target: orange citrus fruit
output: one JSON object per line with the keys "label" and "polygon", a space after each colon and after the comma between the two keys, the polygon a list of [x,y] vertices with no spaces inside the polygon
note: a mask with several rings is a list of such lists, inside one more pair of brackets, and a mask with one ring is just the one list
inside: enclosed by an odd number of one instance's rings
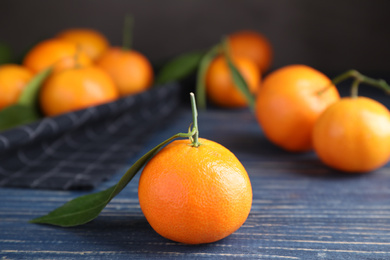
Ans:
{"label": "orange citrus fruit", "polygon": [[88,28],[72,28],[61,31],[57,36],[56,34],[56,38],[62,39],[70,42],[75,44],[83,50],[92,60],[96,60],[107,50],[109,46],[109,42],[107,38],[103,34],[96,30]]}
{"label": "orange citrus fruit", "polygon": [[23,65],[28,68],[35,73],[37,73],[51,66],[54,66],[54,70],[61,70],[75,67],[76,65],[83,66],[91,65],[92,61],[85,52],[77,48],[75,44],[62,40],[58,39],[48,39],[40,42],[31,49],[26,55],[23,61]]}
{"label": "orange citrus fruit", "polygon": [[142,54],[133,50],[128,50],[117,47],[113,47],[108,50],[97,60],[96,64],[107,72],[113,79],[119,90],[121,96],[124,96],[138,93],[146,90],[150,88],[153,82],[154,76],[153,69],[148,59]]}
{"label": "orange citrus fruit", "polygon": [[273,58],[273,54],[272,47],[268,39],[262,34],[258,32],[250,30],[244,30],[233,33],[228,36],[231,54],[236,55],[243,56],[248,58],[255,62],[260,70],[264,74],[269,69]]}
{"label": "orange citrus fruit", "polygon": [[54,73],[46,80],[40,92],[40,103],[43,113],[48,116],[53,116],[72,111],[112,101],[113,101],[119,97],[118,91],[114,83],[107,73],[95,66],[89,66],[85,67],[69,69]]}
{"label": "orange citrus fruit", "polygon": [[390,112],[384,105],[372,99],[364,97],[350,98],[352,97],[346,97],[335,103],[325,110],[323,114],[318,119],[314,127],[313,134],[313,139],[314,149],[321,160],[327,165],[336,169],[349,172],[366,172],[374,170],[382,166],[388,162],[390,158]]}
{"label": "orange citrus fruit", "polygon": [[257,119],[265,135],[270,141],[288,151],[299,152],[307,151],[312,149],[312,130],[315,122],[322,112],[331,104],[339,100],[340,98],[337,88],[332,84],[330,79],[322,73],[306,65],[289,65],[274,71],[264,78],[262,85],[257,94],[255,111]]}
{"label": "orange citrus fruit", "polygon": [[252,190],[250,181],[246,171],[234,154],[220,144],[199,137],[200,147],[194,147],[189,140],[176,140],[165,147],[148,162],[140,176],[138,192],[140,206],[147,220],[155,231],[164,237],[174,241],[189,244],[197,244],[214,242],[224,238],[236,231],[247,220],[252,204]]}
{"label": "orange citrus fruit", "polygon": [[[233,80],[226,60],[224,56],[220,55],[211,62],[206,74],[206,93],[211,102],[219,106],[232,108],[237,107],[244,107],[248,105],[248,103],[244,95],[235,84]],[[232,56],[232,60],[234,64],[243,77],[247,84],[250,91],[255,95],[259,88],[261,77],[260,73],[255,64],[249,59],[239,56]]]}
{"label": "orange citrus fruit", "polygon": [[28,82],[32,79],[33,75],[31,71],[24,67],[16,64],[5,64],[0,66],[0,109],[4,108],[17,102],[18,99],[22,91]]}

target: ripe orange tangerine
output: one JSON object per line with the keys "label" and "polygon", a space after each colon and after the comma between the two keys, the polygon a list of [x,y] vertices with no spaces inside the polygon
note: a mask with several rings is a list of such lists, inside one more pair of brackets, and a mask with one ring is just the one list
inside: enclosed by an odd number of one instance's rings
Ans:
{"label": "ripe orange tangerine", "polygon": [[5,64],[0,66],[0,109],[2,109],[17,102],[22,91],[27,84],[33,77],[33,73],[25,67],[15,64]]}
{"label": "ripe orange tangerine", "polygon": [[94,62],[109,48],[109,42],[107,38],[100,32],[96,30],[88,28],[71,28],[62,31],[55,37],[73,43],[80,47]]}
{"label": "ripe orange tangerine", "polygon": [[[233,80],[226,60],[224,56],[220,55],[215,58],[211,63],[206,74],[206,93],[211,102],[219,106],[233,108],[248,106],[248,103],[244,95],[235,84]],[[232,61],[245,80],[251,93],[256,94],[260,86],[261,76],[257,66],[249,59],[239,56],[232,56]]]}
{"label": "ripe orange tangerine", "polygon": [[248,217],[252,203],[252,188],[247,172],[237,158],[227,149],[221,145],[210,140],[199,138],[200,146],[194,148],[189,140],[177,140],[167,145],[150,160],[145,167],[140,177],[138,191],[140,206],[147,220],[155,231],[165,238],[178,242],[189,244],[198,244],[215,242],[226,237],[239,229]]}
{"label": "ripe orange tangerine", "polygon": [[58,71],[69,68],[72,68],[76,66],[76,63],[79,66],[87,66],[92,64],[92,60],[88,57],[86,53],[79,49],[77,47],[75,44],[62,40],[58,39],[49,39],[41,42],[34,46],[26,55],[23,61],[23,65],[29,69],[34,73],[37,73],[49,67],[54,65],[54,70]]}
{"label": "ripe orange tangerine", "polygon": [[107,73],[95,66],[89,66],[87,67],[69,69],[54,73],[48,78],[42,87],[40,94],[40,103],[43,113],[48,116],[53,116],[68,112],[73,111],[108,102],[116,100],[119,96],[118,91],[114,83]]}
{"label": "ripe orange tangerine", "polygon": [[237,55],[246,57],[250,59],[256,63],[262,74],[268,71],[272,62],[273,56],[273,52],[271,44],[267,38],[262,34],[256,31],[250,30],[243,30],[231,34],[228,36],[229,40],[230,50],[233,55]]}
{"label": "ripe orange tangerine", "polygon": [[330,106],[318,119],[315,124],[313,132],[313,139],[314,149],[322,162],[331,167],[339,170],[354,173],[359,173],[371,171],[380,168],[390,160],[390,112],[384,105],[370,98],[362,97],[350,98],[352,97],[346,97]]}
{"label": "ripe orange tangerine", "polygon": [[322,73],[306,65],[289,65],[274,71],[266,76],[257,94],[255,111],[257,119],[266,137],[275,144],[288,151],[297,152],[302,152],[312,150],[312,130],[315,122],[320,115],[327,107],[340,99],[339,92],[328,77]]}
{"label": "ripe orange tangerine", "polygon": [[153,82],[154,76],[153,69],[148,59],[142,54],[133,50],[128,50],[117,47],[113,47],[108,50],[97,60],[96,64],[104,70],[111,76],[119,90],[120,96],[125,96],[138,93],[146,90],[150,88]]}

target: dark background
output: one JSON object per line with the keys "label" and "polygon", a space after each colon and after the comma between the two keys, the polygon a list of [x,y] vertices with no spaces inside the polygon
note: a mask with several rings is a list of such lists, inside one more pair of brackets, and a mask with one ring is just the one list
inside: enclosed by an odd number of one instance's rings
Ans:
{"label": "dark background", "polygon": [[113,45],[120,45],[122,40],[122,27],[125,14],[130,12],[135,18],[134,41],[134,48],[148,56],[155,63],[160,63],[173,56],[188,51],[207,48],[219,41],[226,34],[243,29],[255,29],[266,35],[274,46],[274,57],[273,68],[295,63],[303,63],[324,71],[342,71],[353,68],[363,71],[390,71],[390,30],[389,21],[390,1],[384,0],[338,0],[324,1],[302,0],[277,0],[273,1],[257,0],[97,0],[35,0],[31,1],[21,0],[2,0],[0,4],[0,40],[10,43],[16,55],[22,55],[25,50],[37,41],[51,37],[61,30],[70,27],[91,27],[99,30],[107,36]]}

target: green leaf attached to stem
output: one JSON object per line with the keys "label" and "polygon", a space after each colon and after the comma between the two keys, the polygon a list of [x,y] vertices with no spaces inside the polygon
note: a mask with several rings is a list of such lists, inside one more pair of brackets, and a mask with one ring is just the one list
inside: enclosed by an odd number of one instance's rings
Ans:
{"label": "green leaf attached to stem", "polygon": [[74,199],[44,216],[36,218],[30,221],[30,223],[48,224],[65,227],[75,226],[84,224],[96,218],[105,207],[116,195],[120,193],[133,178],[140,169],[164,146],[176,138],[192,138],[194,135],[197,143],[198,133],[196,116],[197,114],[194,97],[191,93],[191,100],[193,111],[193,127],[191,131],[187,133],[179,133],[169,138],[152,149],[144,155],[132,165],[122,177],[117,184],[103,191],[82,196]]}
{"label": "green leaf attached to stem", "polygon": [[196,71],[196,70],[199,65],[200,61],[204,54],[204,52],[197,51],[193,52],[190,52],[179,56],[171,60],[166,64],[162,67],[159,73],[156,77],[155,84],[163,84],[168,82],[175,81],[183,79],[191,74]]}
{"label": "green leaf attached to stem", "polygon": [[243,93],[248,103],[248,104],[252,111],[254,111],[255,102],[255,98],[254,97],[250,91],[248,86],[244,78],[234,64],[230,56],[229,43],[227,38],[226,37],[223,41],[224,53],[229,68],[232,76],[232,78],[235,84],[238,88],[241,93]]}
{"label": "green leaf attached to stem", "polygon": [[197,74],[196,93],[198,106],[201,110],[206,108],[206,74],[209,67],[212,61],[215,57],[220,51],[221,47],[220,45],[215,45],[217,46],[212,47],[202,58],[200,62]]}

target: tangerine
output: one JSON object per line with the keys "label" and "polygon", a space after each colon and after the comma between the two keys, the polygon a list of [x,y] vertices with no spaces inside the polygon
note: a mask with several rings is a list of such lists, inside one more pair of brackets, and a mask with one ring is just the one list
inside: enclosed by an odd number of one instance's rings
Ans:
{"label": "tangerine", "polygon": [[62,31],[56,35],[56,38],[62,39],[70,42],[75,44],[81,48],[94,62],[109,48],[109,42],[107,38],[100,32],[96,30],[88,28],[71,28]]}
{"label": "tangerine", "polygon": [[96,64],[104,70],[111,76],[119,90],[120,95],[123,96],[134,94],[144,91],[150,88],[153,82],[154,76],[153,69],[148,59],[142,54],[133,50],[129,50],[117,47],[113,47],[108,50],[97,60]]}
{"label": "tangerine", "polygon": [[327,107],[340,99],[339,92],[328,77],[319,71],[305,65],[289,65],[274,71],[266,76],[257,94],[255,110],[256,117],[265,135],[270,141],[288,151],[299,152],[307,151],[312,149],[312,130],[316,120]]}
{"label": "tangerine", "polygon": [[72,111],[112,101],[118,98],[119,95],[116,87],[110,76],[101,69],[95,66],[89,66],[85,67],[69,69],[54,73],[46,80],[41,89],[40,94],[40,103],[43,113],[48,116],[53,116]]}
{"label": "tangerine", "polygon": [[75,44],[62,40],[58,39],[47,39],[39,43],[32,48],[26,55],[23,61],[23,65],[28,68],[35,73],[37,73],[51,66],[54,66],[54,70],[59,71],[64,69],[71,68],[75,67],[76,65],[83,66],[91,65],[92,61],[85,52],[77,48]]}
{"label": "tangerine", "polygon": [[20,95],[22,91],[27,84],[33,77],[33,73],[28,69],[22,66],[15,64],[5,64],[0,66],[0,109],[2,109],[17,102]]}
{"label": "tangerine", "polygon": [[192,146],[190,140],[177,140],[167,145],[150,160],[145,167],[140,177],[138,191],[140,207],[147,220],[155,231],[164,237],[174,241],[189,244],[197,244],[214,242],[224,238],[236,231],[247,220],[252,204],[252,190],[249,178],[245,169],[233,153],[221,145],[207,139],[199,138],[200,146],[196,147]]}
{"label": "tangerine", "polygon": [[[247,100],[235,84],[232,78],[226,59],[223,55],[219,55],[213,60],[208,68],[206,75],[206,92],[209,99],[215,104],[219,106],[232,108],[237,107],[243,107],[248,106]],[[260,86],[261,76],[255,64],[249,59],[239,56],[232,56],[232,61],[245,80],[251,93],[256,94]]]}
{"label": "tangerine", "polygon": [[322,162],[331,167],[342,171],[351,172],[367,172],[377,169],[387,163],[390,158],[390,112],[384,105],[370,98],[362,97],[350,98],[352,97],[346,97],[328,107],[318,119],[315,124],[313,132],[313,139],[314,149]]}
{"label": "tangerine", "polygon": [[260,70],[263,74],[269,70],[273,57],[273,52],[271,44],[267,38],[262,34],[258,32],[251,30],[244,30],[233,33],[228,36],[231,54],[236,55],[243,56],[248,58],[255,62]]}

